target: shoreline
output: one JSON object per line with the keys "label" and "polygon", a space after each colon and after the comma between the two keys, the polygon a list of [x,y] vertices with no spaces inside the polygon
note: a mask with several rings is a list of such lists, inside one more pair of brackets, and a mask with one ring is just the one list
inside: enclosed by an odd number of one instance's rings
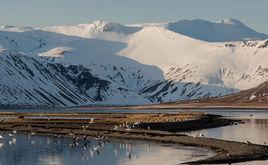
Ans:
{"label": "shoreline", "polygon": [[[82,114],[76,113],[62,114],[36,113],[32,114],[28,113],[13,113],[8,115],[10,118],[2,120],[0,126],[0,131],[11,131],[15,129],[18,133],[30,133],[34,131],[36,134],[45,135],[58,135],[72,137],[71,132],[76,136],[82,137],[86,135],[92,137],[103,137],[111,139],[122,139],[145,140],[162,143],[168,143],[181,145],[201,147],[209,149],[215,152],[216,155],[206,159],[193,162],[185,162],[188,164],[198,164],[203,163],[207,164],[226,163],[231,163],[247,161],[268,159],[268,146],[221,140],[202,137],[195,137],[173,132],[186,131],[230,125],[238,121],[222,118],[221,116],[213,115],[206,115],[202,113],[184,112],[183,113],[173,114]],[[138,119],[140,122],[140,127],[138,124],[135,128],[121,127],[115,129],[119,124],[128,123],[128,125],[133,125]],[[68,116],[77,117],[88,117],[88,119],[63,119]],[[0,114],[0,117],[4,117],[8,114]],[[173,128],[173,131],[165,129],[166,128]],[[95,121],[89,124],[94,117]],[[148,130],[147,127],[153,127]],[[41,114],[45,116],[40,117]],[[212,123],[207,125],[208,122]],[[166,123],[168,127],[165,127]]]}
{"label": "shoreline", "polygon": [[268,105],[263,105],[243,104],[235,104],[231,105],[219,104],[214,104],[192,103],[185,103],[187,104],[182,103],[178,104],[170,103],[164,103],[162,104],[156,104],[144,105],[124,106],[81,106],[75,107],[73,108],[78,108],[84,110],[102,109],[109,110],[116,110],[116,109],[120,110],[127,109],[144,110],[163,109],[180,109],[184,110],[195,109],[219,109],[242,109],[247,110],[251,109],[262,110],[268,110]]}
{"label": "shoreline", "polygon": [[249,109],[264,110],[268,110],[268,104],[262,103],[237,103],[225,102],[227,103],[219,102],[213,102],[209,101],[205,102],[201,100],[196,100],[198,101],[193,100],[193,101],[170,102],[159,103],[155,104],[133,105],[82,105],[66,107],[41,106],[26,106],[14,105],[7,107],[0,106],[0,111],[1,109],[6,110],[27,109],[34,109],[49,110],[53,109],[57,110],[66,109],[70,109],[91,110],[96,110],[100,109],[107,110],[123,110],[132,109],[139,110],[166,109],[180,109],[184,110],[195,109],[240,109],[248,110]]}

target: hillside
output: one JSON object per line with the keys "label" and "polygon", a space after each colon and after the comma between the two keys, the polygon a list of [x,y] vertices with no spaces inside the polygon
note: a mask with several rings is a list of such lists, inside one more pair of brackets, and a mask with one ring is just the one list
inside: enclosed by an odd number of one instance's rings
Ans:
{"label": "hillside", "polygon": [[[244,90],[237,93],[217,98],[208,99],[207,101],[209,102],[222,103],[244,103],[258,104],[267,104],[268,106],[268,82],[265,82],[261,84],[254,88],[248,89],[249,90]],[[201,102],[205,102],[205,99],[204,101]]]}

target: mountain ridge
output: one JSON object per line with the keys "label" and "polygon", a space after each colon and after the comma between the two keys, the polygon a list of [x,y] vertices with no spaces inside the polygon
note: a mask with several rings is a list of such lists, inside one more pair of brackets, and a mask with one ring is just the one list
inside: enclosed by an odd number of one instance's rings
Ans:
{"label": "mountain ridge", "polygon": [[210,42],[226,42],[233,41],[254,40],[263,40],[268,38],[268,35],[264,34],[265,33],[260,33],[248,27],[238,20],[236,19],[230,18],[232,19],[225,19],[218,22],[213,23],[215,22],[206,21],[201,19],[189,20],[182,20],[177,22],[169,23],[167,26],[169,30],[188,36],[194,38]]}
{"label": "mountain ridge", "polygon": [[[88,104],[111,104],[122,105],[145,104],[183,100],[191,100],[212,97],[218,97],[254,87],[263,82],[268,80],[268,40],[260,40],[220,42],[208,42],[197,39],[172,31],[164,24],[158,24],[142,26],[128,26],[106,22],[98,21],[91,24],[83,24],[75,26],[58,26],[43,28],[17,27],[5,26],[0,28],[0,57],[3,58],[0,68],[7,81],[2,81],[2,91],[0,99],[2,104],[40,104],[64,106],[70,106]],[[236,20],[226,20],[220,24],[236,25],[240,23]],[[21,98],[28,98],[28,100],[16,98],[16,89],[21,89]],[[69,98],[65,92],[69,91],[70,95],[77,96]],[[29,95],[29,91],[36,94],[36,98]],[[36,83],[30,73],[34,73]],[[60,81],[63,87],[56,86]],[[21,85],[16,79],[21,80]],[[44,73],[46,69],[50,70]]]}

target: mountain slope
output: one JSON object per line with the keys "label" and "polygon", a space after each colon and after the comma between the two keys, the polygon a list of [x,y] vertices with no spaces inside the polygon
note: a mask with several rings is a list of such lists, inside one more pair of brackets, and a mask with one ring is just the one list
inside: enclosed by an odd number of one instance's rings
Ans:
{"label": "mountain slope", "polygon": [[216,102],[221,103],[219,102],[226,103],[243,103],[262,104],[268,104],[268,83],[267,81],[261,84],[256,87],[233,94],[217,98],[213,99],[215,98],[208,100],[211,102]]}
{"label": "mountain slope", "polygon": [[4,50],[4,51],[0,53],[0,62],[1,64],[0,69],[2,75],[0,79],[0,94],[1,105],[28,105],[51,106],[68,106],[86,104],[98,104],[102,102],[108,104],[122,104],[147,103],[148,101],[144,98],[126,89],[124,89],[116,84],[96,77],[91,74],[91,70],[79,65],[71,65],[65,66],[58,63],[51,63],[44,59],[40,59],[39,57],[31,57],[20,54],[16,52],[12,52]]}
{"label": "mountain slope", "polygon": [[187,82],[200,83],[206,85],[213,85],[241,90],[251,88],[256,86],[262,82],[268,79],[268,75],[267,71],[268,65],[268,45],[267,47],[268,40],[258,41],[229,42],[221,43],[209,43],[193,39],[170,31],[164,28],[158,27],[147,27],[131,36],[128,40],[128,47],[119,52],[120,55],[139,61],[144,64],[153,65],[157,66],[162,69],[165,74],[165,79],[180,82],[189,83]]}
{"label": "mountain slope", "polygon": [[[41,28],[4,26],[0,28],[0,56],[2,60],[1,72],[4,76],[1,82],[1,98],[2,104],[12,104],[49,105],[66,106],[86,104],[115,104],[119,105],[134,104],[143,104],[181,100],[192,100],[225,95],[254,87],[263,82],[268,80],[268,40],[239,41],[223,42],[206,42],[169,30],[169,24],[150,24],[142,26],[126,26],[115,23],[97,21],[90,24],[83,24],[75,26],[60,26]],[[249,31],[245,31],[246,27],[236,20],[226,20],[220,24],[222,29],[236,28],[238,34],[243,34],[259,36]],[[222,37],[215,34],[216,38]],[[33,92],[34,96],[28,95]]]}

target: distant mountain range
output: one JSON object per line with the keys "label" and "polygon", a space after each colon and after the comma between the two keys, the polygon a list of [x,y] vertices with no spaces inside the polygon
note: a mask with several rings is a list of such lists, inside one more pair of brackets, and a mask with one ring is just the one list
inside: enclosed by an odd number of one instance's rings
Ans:
{"label": "distant mountain range", "polygon": [[210,42],[225,42],[232,41],[253,40],[260,40],[267,39],[268,36],[265,34],[257,32],[254,30],[248,27],[236,19],[225,19],[219,22],[215,23],[198,19],[194,20],[184,20],[168,24],[168,29],[175,32],[188,36],[193,38]]}
{"label": "distant mountain range", "polygon": [[123,25],[102,21],[96,21],[92,23],[73,26],[60,26],[36,28],[29,27],[3,26],[0,29],[0,68],[2,76],[0,78],[0,105],[15,106],[65,106],[98,104],[105,105],[123,105],[146,104],[179,100],[191,100],[226,95],[254,87],[268,80],[268,38],[266,34],[256,32],[235,19],[226,19],[217,23],[200,20],[186,20],[170,23],[159,23],[131,25]]}

